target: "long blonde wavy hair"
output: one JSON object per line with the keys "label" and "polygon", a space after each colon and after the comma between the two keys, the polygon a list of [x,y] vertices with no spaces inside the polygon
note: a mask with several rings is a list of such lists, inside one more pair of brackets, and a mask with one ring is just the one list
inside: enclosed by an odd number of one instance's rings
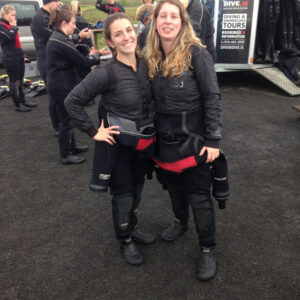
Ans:
{"label": "long blonde wavy hair", "polygon": [[[191,66],[191,60],[192,56],[189,48],[193,45],[198,45],[205,47],[196,36],[192,27],[185,9],[181,2],[178,0],[162,0],[157,3],[154,14],[144,53],[146,59],[148,64],[148,71],[150,79],[153,79],[157,72],[161,70],[164,77],[173,77],[180,76],[183,72],[188,70]],[[161,8],[166,3],[173,4],[179,8],[180,17],[182,22],[181,28],[170,51],[164,60],[162,50],[160,39],[156,29],[157,27],[157,18]]]}

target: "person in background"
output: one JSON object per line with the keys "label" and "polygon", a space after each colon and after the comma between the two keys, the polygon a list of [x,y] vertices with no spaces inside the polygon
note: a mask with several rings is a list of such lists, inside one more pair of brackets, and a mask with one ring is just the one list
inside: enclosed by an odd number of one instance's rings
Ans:
{"label": "person in background", "polygon": [[214,63],[216,62],[216,49],[214,43],[214,32],[215,32],[210,12],[206,5],[200,0],[180,0],[184,6],[187,12],[189,19],[194,30],[197,36],[206,47],[208,51],[211,55]]}
{"label": "person in background", "polygon": [[[143,263],[143,256],[134,243],[149,244],[155,241],[156,237],[150,233],[146,233],[137,228],[138,217],[137,213],[144,183],[148,159],[143,157],[140,151],[125,145],[121,142],[121,137],[130,138],[130,136],[119,135],[118,127],[114,124],[109,124],[110,116],[123,120],[124,124],[128,123],[144,127],[148,124],[153,124],[154,118],[151,108],[152,97],[148,77],[146,61],[136,54],[137,43],[135,30],[128,16],[122,13],[117,13],[107,17],[104,24],[104,36],[113,54],[113,58],[99,68],[94,69],[83,81],[72,90],[65,100],[65,105],[75,124],[80,130],[86,132],[95,142],[93,171],[100,163],[100,167],[104,167],[109,163],[110,174],[100,174],[100,180],[104,176],[108,178],[108,182],[112,196],[112,215],[116,237],[120,243],[121,251],[124,258],[130,265],[139,265]],[[99,107],[99,118],[100,128],[97,130],[84,110],[84,105],[100,93],[102,98]]]}
{"label": "person in background", "polygon": [[116,2],[113,0],[107,0],[107,3],[103,4],[102,1],[103,0],[97,0],[96,4],[96,8],[108,14],[109,15],[113,14],[117,12],[125,12],[125,10],[122,5],[117,2]]}
{"label": "person in background", "polygon": [[[42,79],[47,86],[47,69],[46,46],[48,41],[53,31],[50,25],[50,14],[56,12],[59,8],[60,3],[59,0],[43,0],[43,6],[39,9],[37,11],[32,20],[31,25],[31,31],[34,38],[34,42],[36,50],[37,62],[37,66],[40,73]],[[49,100],[49,113],[52,124],[52,127],[55,129],[54,136],[58,136],[60,119],[56,110],[56,106],[52,106]],[[90,38],[91,33],[89,29],[85,29],[80,31],[79,35],[73,35],[72,38],[75,41],[79,41]]]}
{"label": "person in background", "polygon": [[23,89],[23,83],[25,68],[25,60],[27,60],[24,55],[20,42],[16,16],[16,12],[14,7],[9,5],[5,5],[1,8],[0,15],[0,43],[3,51],[2,55],[4,68],[6,69],[9,80],[9,84],[10,94],[14,103],[16,111],[21,112],[30,112],[32,107],[36,107],[38,105],[25,100]]}
{"label": "person in background", "polygon": [[[148,3],[143,5],[142,5],[137,8],[136,13],[137,26],[137,30],[138,40],[139,38],[139,36],[142,32],[145,26],[149,23],[150,23],[153,16],[154,8],[155,8],[153,4]],[[142,39],[142,40],[146,40],[143,36]],[[139,40],[138,42],[139,45]]]}
{"label": "person in background", "polygon": [[[71,5],[72,13],[74,14],[76,21],[76,28],[73,33],[79,34],[81,30],[90,29],[91,25],[82,17],[81,13],[81,9],[79,3],[80,2],[76,0],[72,0],[70,4]],[[98,53],[99,51],[95,49],[91,38],[87,38],[89,39],[84,39],[78,44],[76,44],[76,48],[79,52],[85,56],[89,56],[90,52],[92,54]],[[82,81],[91,70],[91,67],[86,65],[81,65],[83,66],[77,67],[77,73],[79,77],[80,81],[81,79]],[[102,55],[106,55],[111,54],[111,50],[107,50],[107,47],[105,47],[100,50],[100,54]]]}
{"label": "person in background", "polygon": [[216,242],[214,205],[210,193],[212,181],[211,176],[211,164],[219,155],[219,144],[222,126],[221,113],[222,115],[219,87],[211,55],[196,36],[192,27],[185,9],[179,0],[160,0],[156,6],[145,50],[145,55],[148,65],[156,118],[156,130],[157,134],[156,149],[153,159],[162,171],[162,181],[167,187],[176,221],[161,234],[162,241],[170,242],[175,241],[188,229],[189,211],[189,205],[192,209],[200,248],[200,260],[198,266],[198,280],[208,280],[216,274],[216,263],[215,248]]}
{"label": "person in background", "polygon": [[74,135],[74,130],[71,119],[64,106],[64,101],[69,92],[75,87],[78,82],[76,71],[76,67],[85,66],[91,66],[100,63],[100,55],[96,54],[86,57],[76,50],[75,45],[69,37],[74,31],[76,27],[75,22],[75,18],[69,6],[63,6],[60,10],[52,13],[50,22],[54,30],[50,37],[46,47],[47,63],[47,72],[48,92],[51,106],[54,106],[59,115],[60,127],[58,139],[61,160],[62,164],[77,164],[86,160],[82,157],[73,155],[89,150],[87,146],[76,146]]}
{"label": "person in background", "polygon": [[[78,34],[81,30],[86,29],[86,28],[89,29],[91,28],[91,25],[83,18],[81,8],[78,0],[74,0],[70,2],[71,8],[76,20],[76,28],[74,32]],[[83,39],[82,43],[87,45],[91,50],[95,50],[94,49],[93,43],[91,38],[87,39]]]}

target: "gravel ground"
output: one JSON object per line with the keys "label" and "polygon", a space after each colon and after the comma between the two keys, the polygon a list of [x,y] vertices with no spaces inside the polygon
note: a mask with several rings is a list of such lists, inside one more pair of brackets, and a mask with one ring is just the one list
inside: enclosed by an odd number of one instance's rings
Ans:
{"label": "gravel ground", "polygon": [[[18,113],[14,111],[10,97],[0,101],[0,143],[1,147],[0,180],[0,299],[231,299],[299,299],[299,237],[300,161],[300,113],[290,108],[294,104],[300,104],[300,97],[290,97],[254,72],[219,74],[224,114],[224,136],[222,147],[228,156],[231,194],[226,210],[217,210],[217,249],[218,271],[215,279],[204,283],[197,281],[196,270],[199,253],[193,220],[188,232],[175,242],[167,244],[160,240],[149,246],[140,246],[146,262],[140,267],[132,267],[124,262],[113,232],[109,194],[97,194],[89,191],[88,187],[91,171],[93,142],[87,136],[77,131],[78,143],[90,145],[90,151],[86,154],[87,162],[76,166],[62,166],[59,161],[57,140],[53,136],[48,115],[46,95],[35,98],[39,106],[30,113]],[[140,212],[140,227],[159,235],[173,220],[168,195],[154,179],[146,182]],[[86,108],[96,123],[96,105]]]}

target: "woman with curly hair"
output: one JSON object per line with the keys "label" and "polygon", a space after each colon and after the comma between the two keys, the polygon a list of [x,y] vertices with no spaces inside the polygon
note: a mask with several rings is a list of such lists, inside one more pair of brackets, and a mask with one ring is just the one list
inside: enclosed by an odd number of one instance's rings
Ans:
{"label": "woman with curly hair", "polygon": [[145,50],[145,54],[148,65],[156,116],[157,146],[157,151],[154,156],[154,160],[161,170],[163,182],[167,187],[171,200],[172,207],[176,221],[161,234],[162,241],[171,242],[179,238],[188,228],[189,206],[191,206],[193,213],[200,246],[200,259],[198,267],[198,280],[207,280],[213,277],[216,271],[215,243],[215,219],[214,206],[210,195],[211,179],[211,164],[219,155],[219,141],[221,137],[221,104],[218,83],[211,56],[195,35],[187,14],[181,2],[177,0],[160,0],[156,6]]}

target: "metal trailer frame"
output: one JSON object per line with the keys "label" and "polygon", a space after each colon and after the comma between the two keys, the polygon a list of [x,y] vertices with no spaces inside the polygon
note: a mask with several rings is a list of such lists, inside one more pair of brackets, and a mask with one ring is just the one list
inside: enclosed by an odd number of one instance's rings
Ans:
{"label": "metal trailer frame", "polygon": [[[300,87],[297,86],[286,77],[280,70],[272,64],[254,64],[254,56],[256,37],[258,19],[259,7],[259,0],[247,0],[249,1],[253,1],[253,6],[251,27],[250,38],[247,63],[234,63],[234,56],[232,63],[216,63],[215,68],[216,72],[223,72],[246,71],[254,71],[256,72],[292,96],[300,95]],[[217,47],[218,24],[220,8],[220,1],[225,1],[223,0],[214,0],[214,14],[213,19],[215,31],[214,42]],[[237,1],[233,1],[225,0],[227,2],[239,2]],[[217,56],[218,54],[218,48],[217,50]]]}

